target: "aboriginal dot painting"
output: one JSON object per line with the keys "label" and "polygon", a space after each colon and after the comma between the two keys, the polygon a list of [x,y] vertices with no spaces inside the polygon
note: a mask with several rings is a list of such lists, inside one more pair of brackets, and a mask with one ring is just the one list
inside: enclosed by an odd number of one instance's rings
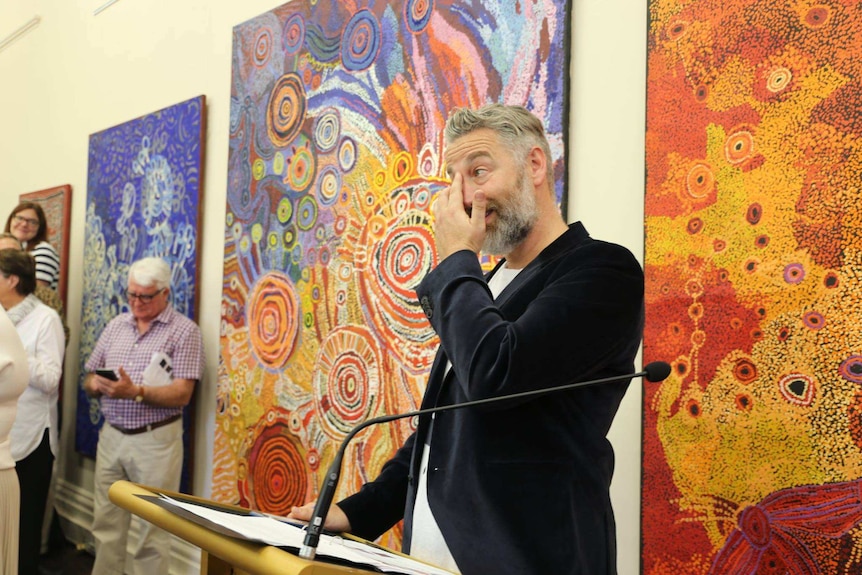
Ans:
{"label": "aboriginal dot painting", "polygon": [[[171,265],[171,303],[177,311],[193,319],[196,313],[201,193],[204,154],[202,145],[205,129],[205,96],[199,96],[90,135],[84,247],[83,299],[80,338],[80,364],[75,444],[77,451],[95,458],[99,431],[103,421],[99,400],[88,397],[82,387],[86,363],[107,323],[121,313],[130,312],[125,294],[129,266],[143,257],[160,257]],[[193,410],[187,405],[184,420],[185,447],[182,490],[188,490],[191,480],[191,453],[190,432]]]}
{"label": "aboriginal dot painting", "polygon": [[860,218],[862,161],[862,4],[845,1],[692,1],[652,0],[649,5],[648,70],[646,232],[647,318],[643,359],[670,361],[673,373],[662,385],[646,384],[643,407],[642,572],[650,575],[723,574],[862,574],[862,231]]}
{"label": "aboriginal dot painting", "polygon": [[[323,475],[341,441],[354,426],[371,417],[417,409],[438,342],[417,301],[414,288],[437,263],[429,208],[438,190],[448,184],[442,162],[442,127],[451,108],[495,102],[524,105],[545,120],[558,174],[563,175],[569,9],[564,1],[449,2],[436,0],[364,2],[290,2],[234,28],[221,346],[212,488],[213,498],[279,514],[316,497]],[[415,422],[408,420],[364,430],[348,448],[337,497],[351,493],[376,476],[383,464],[412,432]],[[383,538],[387,544],[398,545],[398,529]]]}

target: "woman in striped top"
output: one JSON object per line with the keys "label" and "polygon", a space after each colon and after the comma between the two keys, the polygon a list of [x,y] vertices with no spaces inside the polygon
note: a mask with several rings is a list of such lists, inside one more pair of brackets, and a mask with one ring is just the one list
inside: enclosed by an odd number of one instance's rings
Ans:
{"label": "woman in striped top", "polygon": [[20,203],[12,212],[8,218],[6,224],[5,231],[12,234],[20,241],[25,250],[33,256],[36,262],[36,276],[38,284],[45,285],[56,291],[58,286],[60,271],[60,260],[58,252],[48,241],[48,230],[47,221],[42,207],[38,203],[24,201]]}

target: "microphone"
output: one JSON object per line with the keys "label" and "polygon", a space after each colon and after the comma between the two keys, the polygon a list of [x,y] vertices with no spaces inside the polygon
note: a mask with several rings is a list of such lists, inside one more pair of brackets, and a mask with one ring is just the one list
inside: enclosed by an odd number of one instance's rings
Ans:
{"label": "microphone", "polygon": [[610,377],[590,381],[570,383],[558,386],[498,396],[404,413],[381,416],[366,420],[353,428],[342,442],[327,472],[307,530],[304,542],[299,552],[299,556],[309,560],[314,559],[325,519],[332,502],[340,475],[343,457],[349,442],[358,432],[372,425],[388,422],[399,419],[487,404],[500,401],[538,396],[588,386],[615,382],[643,376],[648,382],[659,382],[667,378],[671,370],[671,366],[667,362],[657,361],[646,365],[641,372]]}

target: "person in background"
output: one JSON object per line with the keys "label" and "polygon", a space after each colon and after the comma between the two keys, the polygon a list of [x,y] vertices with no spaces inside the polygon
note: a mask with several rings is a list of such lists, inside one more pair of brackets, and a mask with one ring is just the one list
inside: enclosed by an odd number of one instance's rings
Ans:
{"label": "person in background", "polygon": [[42,303],[33,294],[37,283],[34,258],[23,251],[12,249],[0,250],[0,304],[14,325],[27,353],[29,378],[27,387],[17,401],[17,416],[10,432],[10,444],[21,491],[18,563],[19,575],[32,575],[37,573],[42,539],[42,525],[52,472],[52,464],[57,452],[58,436],[57,400],[65,346],[65,340],[60,319],[55,311]]}
{"label": "person in background", "polygon": [[0,308],[0,575],[16,575],[18,571],[18,545],[19,533],[20,489],[14,461],[11,452],[9,434],[16,418],[18,398],[27,387],[29,376],[27,354],[14,325],[2,308]]}
{"label": "person in background", "polygon": [[[51,542],[56,543],[63,540],[63,534],[54,511],[54,504],[57,476],[56,469],[54,468],[46,502],[46,519],[43,525],[43,550],[46,546],[50,556]],[[57,312],[62,323],[66,346],[68,346],[70,332],[66,321],[63,303],[57,291],[37,282],[34,294],[40,301]],[[0,249],[10,249],[23,250],[21,243],[15,236],[10,233],[2,232],[0,236]],[[58,397],[58,429],[62,428],[62,375]],[[44,530],[47,526],[51,529],[50,534]],[[55,459],[55,468],[57,463]]]}
{"label": "person in background", "polygon": [[[194,322],[173,309],[169,303],[171,271],[165,260],[151,257],[136,261],[129,269],[126,295],[130,311],[117,316],[107,324],[86,364],[85,391],[92,397],[99,397],[105,421],[99,436],[95,470],[93,534],[96,554],[92,575],[123,574],[130,513],[108,501],[108,489],[117,480],[126,480],[174,491],[179,489],[183,456],[182,431],[182,410],[190,401],[197,381],[202,377],[204,362],[201,332]],[[133,552],[132,575],[156,575],[169,573],[170,541],[167,533],[146,522]],[[107,377],[101,369],[113,370],[113,374]]]}
{"label": "person in background", "polygon": [[[567,226],[556,204],[551,154],[541,121],[522,107],[493,104],[477,110],[456,109],[446,123],[444,159],[451,185],[439,191],[432,208],[438,263],[417,286],[418,301],[440,339],[438,355],[431,370],[422,409],[632,373],[643,330],[643,273],[635,257],[623,247],[591,238],[580,222]],[[465,575],[504,574],[606,575],[616,573],[615,526],[609,491],[615,456],[606,434],[629,384],[628,380],[480,407],[420,416],[416,430],[375,479],[331,508],[324,525],[330,530],[351,532],[373,540],[404,517],[404,552]],[[481,271],[479,251],[505,257],[487,276]],[[310,519],[313,503],[291,510],[292,518]]]}
{"label": "person in background", "polygon": [[6,221],[5,232],[10,233],[18,239],[24,249],[34,257],[36,262],[36,276],[39,283],[54,290],[58,290],[60,271],[60,258],[58,252],[48,241],[48,225],[43,209],[38,203],[25,201],[15,207]]}
{"label": "person in background", "polygon": [[[68,345],[69,337],[69,329],[66,321],[63,303],[57,291],[37,282],[37,286],[33,294],[43,303],[55,310],[58,314],[62,322],[66,345]],[[21,243],[12,233],[0,233],[0,250],[5,249],[12,249],[23,250]]]}

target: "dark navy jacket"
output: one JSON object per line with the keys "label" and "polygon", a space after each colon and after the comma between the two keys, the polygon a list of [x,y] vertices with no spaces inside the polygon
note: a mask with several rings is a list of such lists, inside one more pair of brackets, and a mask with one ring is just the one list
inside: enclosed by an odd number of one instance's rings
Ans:
{"label": "dark navy jacket", "polygon": [[[428,503],[462,574],[568,574],[599,575],[616,573],[615,523],[608,493],[615,459],[606,435],[629,382],[584,387],[520,402],[501,402],[485,408],[469,408],[436,414],[431,442],[428,478]],[[531,261],[494,302],[474,252],[464,251],[450,255],[420,283],[416,293],[441,341],[423,401],[424,408],[631,373],[643,328],[643,272],[632,254],[623,247],[591,239],[578,222]],[[424,416],[412,436],[382,470],[378,478],[340,503],[357,535],[372,540],[405,517],[405,551],[409,552],[418,468],[431,419]],[[447,358],[454,367],[444,380]]]}

